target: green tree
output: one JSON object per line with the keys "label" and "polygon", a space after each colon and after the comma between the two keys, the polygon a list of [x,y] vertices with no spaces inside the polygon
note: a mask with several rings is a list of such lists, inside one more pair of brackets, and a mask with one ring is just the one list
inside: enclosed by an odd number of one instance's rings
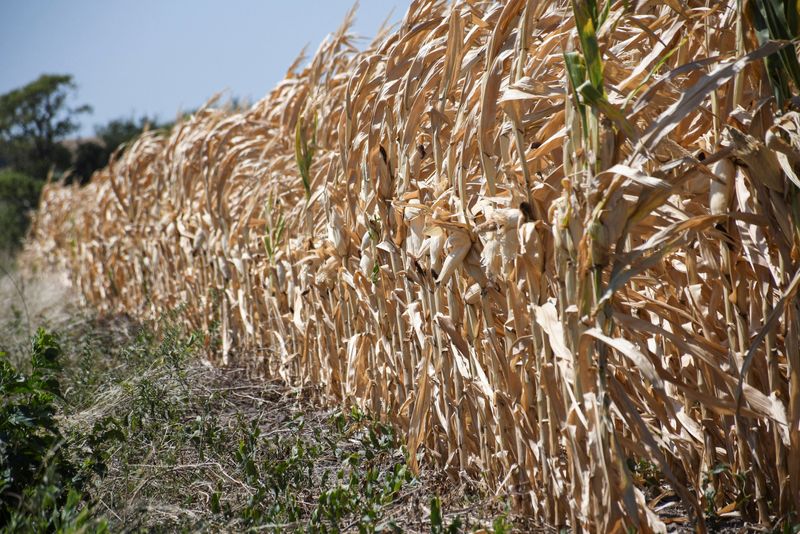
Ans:
{"label": "green tree", "polygon": [[73,175],[80,180],[81,185],[86,184],[96,170],[103,168],[107,165],[112,154],[121,146],[129,143],[151,127],[158,127],[155,120],[142,115],[138,120],[133,118],[127,119],[120,118],[112,120],[105,125],[95,127],[95,131],[98,141],[91,140],[80,143],[76,149],[73,166]]}
{"label": "green tree", "polygon": [[85,185],[90,179],[92,175],[95,171],[104,167],[108,162],[109,156],[109,152],[105,145],[92,141],[87,141],[79,144],[76,150],[73,166],[73,175],[78,178],[81,185]]}
{"label": "green tree", "polygon": [[0,155],[7,165],[39,179],[44,179],[51,167],[61,172],[70,166],[71,160],[70,152],[58,142],[78,130],[80,124],[76,121],[79,115],[92,112],[88,104],[70,108],[68,101],[75,91],[76,86],[71,75],[60,75],[44,74],[31,83],[0,96]]}
{"label": "green tree", "polygon": [[143,116],[137,120],[133,118],[125,119],[122,118],[111,120],[108,124],[95,127],[95,133],[103,142],[109,155],[121,145],[127,143],[136,138],[143,132],[149,129],[159,127],[155,118],[150,118]]}
{"label": "green tree", "polygon": [[37,205],[42,186],[42,182],[17,171],[8,169],[0,171],[0,230],[0,257],[13,252],[17,249],[28,228],[30,213]]}

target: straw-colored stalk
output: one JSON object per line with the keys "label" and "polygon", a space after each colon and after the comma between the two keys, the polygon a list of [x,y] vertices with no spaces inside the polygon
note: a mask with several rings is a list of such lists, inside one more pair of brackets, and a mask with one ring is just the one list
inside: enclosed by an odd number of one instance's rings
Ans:
{"label": "straw-colored stalk", "polygon": [[455,1],[413,0],[402,23],[358,52],[345,24],[322,44],[305,68],[295,61],[285,80],[249,110],[226,110],[207,105],[168,132],[147,132],[82,188],[46,187],[29,241],[29,255],[68,266],[86,300],[103,312],[123,311],[146,320],[180,304],[186,325],[207,330],[218,324],[223,350],[207,354],[215,364],[237,362],[296,385],[313,385],[322,400],[365,406],[406,432],[410,466],[439,466],[454,478],[483,482],[543,521],[589,531],[666,530],[647,503],[634,465],[654,465],[704,530],[703,510],[733,509],[763,524],[798,513],[800,458],[800,265],[797,192],[800,187],[800,115],[787,108],[792,80],[771,87],[765,71],[790,62],[791,46],[765,40],[757,13],[731,2]]}

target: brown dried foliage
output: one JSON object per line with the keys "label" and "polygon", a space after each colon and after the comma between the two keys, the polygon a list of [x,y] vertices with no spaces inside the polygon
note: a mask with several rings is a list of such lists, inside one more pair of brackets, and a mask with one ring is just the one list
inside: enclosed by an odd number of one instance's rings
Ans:
{"label": "brown dried foliage", "polygon": [[[567,81],[563,52],[580,48],[571,6],[567,1],[414,1],[397,31],[384,33],[362,52],[352,47],[348,20],[299,71],[296,63],[276,89],[250,109],[234,112],[205,107],[166,135],[145,134],[82,189],[48,186],[28,247],[38,255],[68,264],[87,301],[105,311],[124,311],[144,319],[184,303],[186,323],[195,328],[221,327],[221,365],[235,356],[263,375],[315,386],[329,402],[356,402],[405,430],[411,464],[434,463],[453,476],[482,480],[542,520],[595,531],[664,530],[632,476],[626,460],[638,458],[655,464],[703,529],[702,510],[741,500],[740,511],[763,523],[797,510],[800,494],[800,310],[795,293],[800,279],[796,203],[800,154],[800,118],[793,112],[777,115],[760,59],[780,45],[759,48],[754,35],[736,22],[735,2],[615,2],[597,33],[608,100],[632,126],[631,138],[594,107],[578,102]],[[295,149],[313,150],[306,195]],[[718,464],[729,464],[731,473],[708,474]],[[736,480],[745,480],[746,500]]]}

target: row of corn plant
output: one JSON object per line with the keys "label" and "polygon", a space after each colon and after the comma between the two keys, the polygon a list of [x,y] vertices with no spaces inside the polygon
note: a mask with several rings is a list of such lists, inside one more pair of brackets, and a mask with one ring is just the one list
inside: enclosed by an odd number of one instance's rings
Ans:
{"label": "row of corn plant", "polygon": [[800,116],[795,110],[797,5],[779,0],[700,2],[413,0],[401,23],[358,51],[348,30],[352,13],[307,62],[299,57],[284,81],[248,110],[223,110],[207,105],[167,134],[146,133],[81,190],[48,186],[29,241],[29,256],[67,265],[87,300],[105,311],[124,311],[146,319],[183,302],[187,326],[206,331],[219,324],[222,350],[208,352],[214,364],[241,363],[259,373],[295,384],[311,384],[325,401],[359,405],[402,429],[412,469],[433,464],[453,478],[482,484],[512,496],[516,506],[545,521],[591,531],[664,531],[665,527],[631,465],[654,465],[670,499],[679,500],[701,532],[707,510],[732,512],[765,525],[796,522],[800,497],[800,327],[796,294],[800,279],[797,189],[800,185]]}

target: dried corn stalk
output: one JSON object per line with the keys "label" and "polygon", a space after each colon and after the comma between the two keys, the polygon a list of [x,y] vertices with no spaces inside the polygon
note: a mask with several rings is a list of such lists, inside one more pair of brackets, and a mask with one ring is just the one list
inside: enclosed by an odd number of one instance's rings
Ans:
{"label": "dried corn stalk", "polygon": [[69,266],[86,300],[106,312],[124,311],[146,320],[181,304],[188,326],[221,333],[221,364],[233,358],[260,373],[315,387],[329,402],[352,402],[373,410],[406,431],[411,464],[433,463],[454,477],[482,479],[541,520],[596,532],[665,529],[646,501],[631,465],[653,463],[694,515],[747,498],[739,506],[745,515],[761,521],[797,511],[800,498],[800,309],[796,295],[800,274],[797,198],[800,155],[800,116],[775,106],[761,61],[786,45],[758,40],[732,2],[508,2],[414,0],[399,28],[357,52],[344,24],[300,71],[295,65],[280,85],[250,109],[232,112],[205,107],[167,134],[147,133],[82,189],[47,186],[30,240],[29,253]]}

